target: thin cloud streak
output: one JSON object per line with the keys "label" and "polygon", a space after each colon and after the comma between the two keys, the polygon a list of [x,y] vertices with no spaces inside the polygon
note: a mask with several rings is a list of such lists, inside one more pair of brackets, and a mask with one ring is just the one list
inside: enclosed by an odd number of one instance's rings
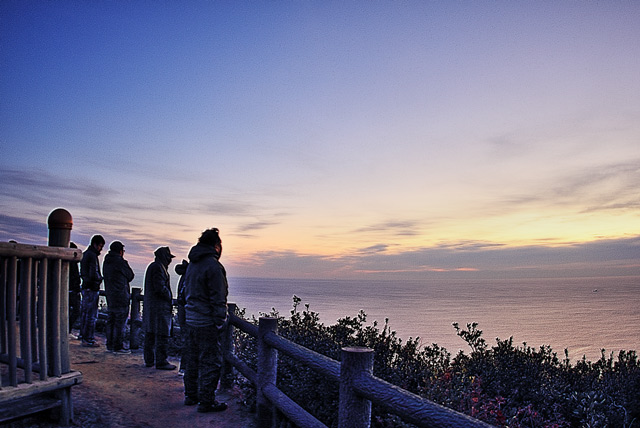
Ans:
{"label": "thin cloud streak", "polygon": [[443,273],[455,278],[491,277],[507,278],[530,277],[619,276],[640,275],[640,236],[636,237],[552,247],[540,246],[507,247],[490,243],[463,242],[394,253],[385,251],[390,247],[384,244],[361,249],[354,253],[330,257],[290,252],[259,252],[245,263],[233,265],[237,276],[259,276],[264,275],[289,278],[302,277],[307,278],[324,277],[357,278],[363,276],[391,279],[419,279],[429,277],[441,277]]}

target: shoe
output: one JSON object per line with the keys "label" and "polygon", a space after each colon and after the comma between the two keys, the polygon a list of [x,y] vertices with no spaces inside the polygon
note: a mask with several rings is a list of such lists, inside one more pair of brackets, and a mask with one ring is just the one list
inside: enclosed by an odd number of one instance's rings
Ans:
{"label": "shoe", "polygon": [[124,349],[122,349],[111,351],[115,354],[131,354],[131,351],[128,349],[122,348]]}
{"label": "shoe", "polygon": [[100,347],[100,345],[99,344],[95,342],[91,342],[83,341],[81,345],[81,346],[86,347]]}
{"label": "shoe", "polygon": [[192,406],[198,404],[198,399],[190,396],[186,396],[184,400],[184,405],[187,406]]}
{"label": "shoe", "polygon": [[177,367],[175,365],[168,363],[165,364],[160,366],[156,366],[156,369],[161,370],[173,370]]}
{"label": "shoe", "polygon": [[69,333],[69,339],[78,340],[79,338],[78,336],[71,333]]}
{"label": "shoe", "polygon": [[184,376],[185,372],[184,373],[184,369],[180,368],[182,369],[179,369],[178,374],[180,376]]}
{"label": "shoe", "polygon": [[226,403],[220,403],[216,401],[215,400],[213,404],[204,403],[200,403],[197,408],[197,412],[203,413],[212,412],[217,412],[226,410],[228,407]]}

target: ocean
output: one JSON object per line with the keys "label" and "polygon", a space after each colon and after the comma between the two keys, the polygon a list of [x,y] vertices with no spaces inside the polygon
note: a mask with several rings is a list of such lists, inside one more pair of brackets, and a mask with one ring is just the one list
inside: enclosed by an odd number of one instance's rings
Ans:
{"label": "ocean", "polygon": [[617,355],[619,350],[640,350],[640,277],[484,280],[453,280],[431,279],[415,281],[335,280],[241,278],[231,277],[229,281],[229,301],[245,309],[247,316],[265,314],[274,309],[284,316],[289,317],[295,295],[302,299],[300,310],[308,303],[310,310],[317,312],[325,325],[334,324],[337,319],[347,316],[355,317],[362,309],[367,315],[367,325],[377,321],[380,328],[389,320],[389,326],[400,338],[419,337],[422,345],[438,344],[454,354],[461,350],[469,354],[468,345],[457,336],[451,323],[457,322],[462,328],[468,323],[477,322],[489,347],[496,344],[495,338],[506,339],[512,337],[516,346],[523,343],[536,348],[547,344],[564,359],[564,348],[568,349],[570,359],[574,362],[584,356],[591,361],[599,360],[602,348]]}

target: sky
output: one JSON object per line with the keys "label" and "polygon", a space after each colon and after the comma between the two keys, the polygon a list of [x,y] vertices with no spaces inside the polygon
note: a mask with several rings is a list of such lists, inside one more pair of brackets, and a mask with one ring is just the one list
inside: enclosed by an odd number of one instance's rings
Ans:
{"label": "sky", "polygon": [[84,249],[94,233],[102,234],[108,243],[121,239],[134,270],[143,272],[158,246],[168,245],[180,262],[205,228],[219,227],[224,249],[221,259],[231,277],[382,279],[620,276],[640,276],[640,2],[508,1],[267,1],[4,1],[0,2],[0,240],[46,245],[46,218],[53,209],[64,206],[73,216],[72,240]]}

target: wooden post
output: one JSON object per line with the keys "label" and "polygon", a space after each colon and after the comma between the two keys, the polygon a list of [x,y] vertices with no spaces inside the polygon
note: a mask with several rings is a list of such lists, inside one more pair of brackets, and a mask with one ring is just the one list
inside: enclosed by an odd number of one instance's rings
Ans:
{"label": "wooden post", "polygon": [[7,266],[7,259],[5,258],[0,259],[0,300],[4,303],[0,303],[0,353],[7,353],[7,303],[8,281],[7,274],[8,273]]}
{"label": "wooden post", "polygon": [[[68,336],[69,328],[68,323],[69,307],[68,292],[69,270],[69,262],[65,262],[60,264],[58,287],[51,287],[51,313],[53,317],[57,315],[57,319],[52,320],[51,327],[52,329],[50,338],[54,341],[57,337],[59,348],[54,351],[54,360],[59,357],[59,366],[56,363],[55,372],[59,367],[60,373],[68,373],[70,370],[70,361],[68,351],[69,347]],[[49,246],[69,248],[70,239],[73,222],[71,214],[66,210],[62,208],[57,208],[52,211],[48,217],[49,238],[48,243]]]}
{"label": "wooden post", "polygon": [[38,278],[38,272],[41,265],[46,263],[33,259],[32,258],[31,292],[31,321],[30,319],[31,327],[31,351],[33,359],[33,363],[37,361],[38,351],[37,319],[37,302]]}
{"label": "wooden post", "polygon": [[234,303],[228,303],[228,319],[227,326],[224,332],[224,336],[222,342],[223,364],[222,368],[221,385],[224,388],[231,388],[233,385],[233,365],[228,361],[227,356],[234,354],[234,342],[233,337],[234,331],[234,327],[231,323],[231,315],[236,315],[237,305]]}
{"label": "wooden post", "polygon": [[70,241],[70,237],[73,223],[71,215],[68,211],[62,208],[55,209],[49,214],[48,219],[49,236],[48,245],[58,247],[69,247]]}
{"label": "wooden post", "polygon": [[135,287],[131,289],[131,300],[130,323],[130,349],[135,350],[139,349],[140,345],[140,332],[142,324],[140,312],[141,292],[141,288]]}
{"label": "wooden post", "polygon": [[37,319],[38,327],[38,340],[39,344],[38,348],[39,352],[40,376],[40,380],[46,380],[48,376],[48,353],[47,344],[48,340],[47,331],[49,330],[48,323],[48,310],[46,302],[46,297],[48,294],[48,280],[49,276],[48,269],[48,264],[47,260],[43,260],[40,264],[39,276],[38,299],[38,315]]}
{"label": "wooden post", "polygon": [[65,427],[70,425],[73,420],[73,404],[71,392],[71,387],[66,387],[56,391],[56,397],[61,400],[60,413],[58,420],[58,424]]}
{"label": "wooden post", "polygon": [[35,297],[31,295],[32,287],[32,258],[26,258],[21,260],[21,271],[20,276],[21,280],[20,289],[20,353],[24,363],[24,381],[29,384],[32,383],[32,331],[31,318],[32,298]]}
{"label": "wooden post", "polygon": [[258,337],[257,374],[258,381],[257,388],[257,410],[258,426],[261,428],[269,428],[273,426],[275,419],[275,408],[268,400],[263,391],[268,384],[276,385],[277,371],[277,363],[278,351],[265,343],[264,336],[268,333],[277,333],[277,318],[269,317],[259,317]]}
{"label": "wooden post", "polygon": [[8,324],[7,322],[8,332],[7,336],[8,343],[9,365],[9,385],[13,386],[17,386],[17,327],[16,316],[17,286],[17,257],[14,256],[9,259],[8,268],[8,282],[7,299],[6,304],[8,305],[7,312]]}
{"label": "wooden post", "polygon": [[368,400],[359,396],[353,389],[351,384],[353,379],[365,373],[372,373],[373,367],[374,352],[372,349],[363,347],[347,347],[342,349],[342,356],[340,377],[339,398],[339,417],[338,428],[369,428],[371,423],[371,402]]}
{"label": "wooden post", "polygon": [[50,324],[50,331],[49,342],[51,351],[49,360],[52,376],[60,377],[62,373],[62,341],[61,336],[67,337],[66,346],[68,352],[68,331],[61,332],[61,324],[60,320],[63,318],[68,319],[68,312],[63,313],[61,308],[62,304],[62,300],[59,291],[63,287],[61,283],[65,282],[61,279],[62,267],[63,264],[61,259],[57,259],[52,261],[52,268],[49,298],[50,316],[49,320]]}

